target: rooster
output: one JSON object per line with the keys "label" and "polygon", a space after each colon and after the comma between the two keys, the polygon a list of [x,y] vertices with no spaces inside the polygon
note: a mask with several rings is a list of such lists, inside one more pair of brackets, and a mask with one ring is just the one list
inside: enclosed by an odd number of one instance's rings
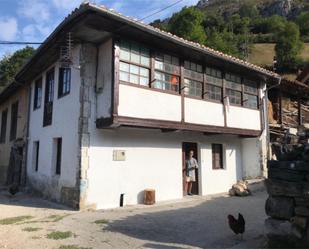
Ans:
{"label": "rooster", "polygon": [[234,233],[237,234],[241,234],[241,239],[243,238],[243,234],[245,231],[245,221],[243,215],[239,213],[238,215],[238,219],[237,219],[232,215],[228,215],[228,220],[229,226]]}
{"label": "rooster", "polygon": [[9,192],[13,197],[18,191],[19,193],[19,188],[17,184],[14,184],[10,186],[9,188]]}

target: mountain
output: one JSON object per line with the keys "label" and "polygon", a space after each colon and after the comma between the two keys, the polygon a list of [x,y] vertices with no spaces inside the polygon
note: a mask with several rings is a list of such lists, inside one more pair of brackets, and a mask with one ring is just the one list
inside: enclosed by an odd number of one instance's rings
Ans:
{"label": "mountain", "polygon": [[303,11],[309,11],[309,0],[200,0],[196,6],[196,7],[205,12],[213,13],[216,12],[221,14],[224,16],[229,16],[235,13],[239,12],[242,5],[246,4],[255,5],[258,9],[262,16],[267,17],[274,15],[278,15],[292,19],[296,16]]}

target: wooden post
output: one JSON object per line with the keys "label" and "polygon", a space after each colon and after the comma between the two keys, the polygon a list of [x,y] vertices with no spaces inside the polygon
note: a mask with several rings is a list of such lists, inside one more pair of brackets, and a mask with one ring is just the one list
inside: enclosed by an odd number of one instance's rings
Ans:
{"label": "wooden post", "polygon": [[298,102],[297,100],[298,108],[298,125],[301,126],[303,122],[302,121],[302,115],[301,100],[299,93],[298,96]]}

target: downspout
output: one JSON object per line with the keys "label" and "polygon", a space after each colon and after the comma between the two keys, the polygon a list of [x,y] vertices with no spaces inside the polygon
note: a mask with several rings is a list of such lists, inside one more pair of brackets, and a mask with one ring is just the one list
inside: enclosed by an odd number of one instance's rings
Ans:
{"label": "downspout", "polygon": [[265,89],[264,92],[264,114],[265,112],[264,118],[266,122],[265,123],[266,134],[267,152],[267,160],[271,159],[270,158],[269,156],[270,148],[270,132],[268,118],[268,94],[269,90],[270,90],[277,87],[281,85],[282,77],[279,77],[278,79],[278,83],[275,85],[270,86],[270,87]]}

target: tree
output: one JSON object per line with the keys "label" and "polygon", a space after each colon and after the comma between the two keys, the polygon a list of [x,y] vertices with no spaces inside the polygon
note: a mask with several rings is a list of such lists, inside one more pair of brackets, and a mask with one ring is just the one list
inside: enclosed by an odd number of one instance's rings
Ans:
{"label": "tree", "polygon": [[305,36],[309,36],[309,12],[303,12],[297,17],[296,22],[298,24],[300,29],[301,35]]}
{"label": "tree", "polygon": [[205,44],[206,38],[206,34],[205,32],[202,24],[204,19],[204,15],[201,11],[194,7],[185,7],[179,12],[173,15],[169,21],[168,30],[172,33],[179,36],[191,41],[194,41],[203,44]]}
{"label": "tree", "polygon": [[239,13],[242,18],[244,17],[255,18],[259,16],[259,12],[256,6],[256,5],[251,2],[246,2],[248,3],[244,3],[241,7],[240,6]]}
{"label": "tree", "polygon": [[303,46],[303,44],[301,40],[300,39],[300,33],[299,28],[295,23],[291,22],[287,22],[287,23],[284,28],[278,35],[278,39],[277,43],[275,47],[276,54],[278,65],[278,69],[282,71],[285,70],[292,71],[297,69],[297,65],[300,60],[299,57],[300,52]]}
{"label": "tree", "polygon": [[13,55],[5,56],[0,60],[0,86],[5,86],[9,84],[13,81],[16,74],[27,61],[33,54],[35,50],[31,47],[27,46],[24,48],[16,51]]}

